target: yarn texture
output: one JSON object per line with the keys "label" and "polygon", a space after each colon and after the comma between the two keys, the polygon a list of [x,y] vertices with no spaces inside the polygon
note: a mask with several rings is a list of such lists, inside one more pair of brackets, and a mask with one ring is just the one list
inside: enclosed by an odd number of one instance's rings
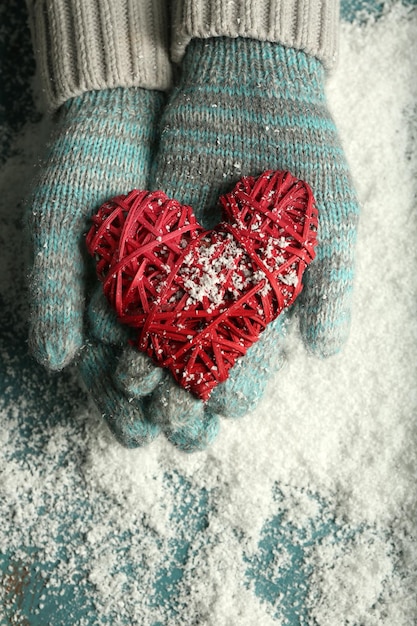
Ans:
{"label": "yarn texture", "polygon": [[28,239],[32,254],[29,276],[31,311],[29,323],[29,343],[32,353],[38,361],[51,370],[60,370],[71,362],[85,343],[86,337],[84,318],[87,287],[86,259],[83,233],[87,229],[90,217],[107,198],[122,192],[126,187],[147,179],[155,135],[155,122],[160,113],[164,98],[160,92],[132,88],[90,92],[68,101],[59,111],[45,158],[40,164],[30,195],[27,199],[26,220]]}
{"label": "yarn texture", "polygon": [[[242,358],[237,360],[226,381],[215,387],[206,403],[192,404],[193,396],[181,389],[171,375],[157,381],[149,400],[149,373],[142,382],[136,358],[144,355],[132,348],[126,348],[115,370],[117,382],[130,398],[146,398],[146,415],[159,423],[169,438],[183,449],[193,447],[195,423],[208,431],[215,414],[231,418],[243,416],[257,407],[268,384],[274,384],[273,377],[286,361],[286,333],[291,320],[300,322],[301,338],[309,352],[320,357],[331,355],[341,349],[348,336],[357,221],[359,209],[349,170],[336,128],[327,107],[324,86],[325,70],[318,60],[304,53],[277,45],[243,38],[229,39],[219,37],[206,40],[193,40],[188,46],[178,83],[170,95],[160,123],[160,138],[148,189],[158,189],[195,209],[197,219],[208,229],[221,220],[215,201],[244,176],[256,175],[268,169],[290,171],[300,179],[307,181],[313,190],[320,218],[319,240],[314,261],[308,268],[303,278],[304,288],[293,307],[283,311],[265,330]],[[188,396],[186,411],[182,399],[180,392]]]}

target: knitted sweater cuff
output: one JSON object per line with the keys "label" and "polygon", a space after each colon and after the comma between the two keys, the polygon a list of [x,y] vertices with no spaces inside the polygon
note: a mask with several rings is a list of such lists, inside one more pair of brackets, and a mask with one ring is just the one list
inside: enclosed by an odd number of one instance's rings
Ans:
{"label": "knitted sweater cuff", "polygon": [[171,85],[171,68],[169,56],[168,31],[165,0],[87,0],[27,0],[35,57],[42,88],[48,109],[55,109],[67,100],[88,91],[120,87],[139,87],[158,90],[167,90]]}
{"label": "knitted sweater cuff", "polygon": [[219,0],[174,0],[173,5],[172,57],[175,62],[180,61],[190,40],[194,38],[206,38],[219,36],[236,37],[244,37],[279,43],[285,46],[302,50],[318,58],[327,69],[331,68],[336,60],[338,46],[339,0],[237,0],[230,2]]}

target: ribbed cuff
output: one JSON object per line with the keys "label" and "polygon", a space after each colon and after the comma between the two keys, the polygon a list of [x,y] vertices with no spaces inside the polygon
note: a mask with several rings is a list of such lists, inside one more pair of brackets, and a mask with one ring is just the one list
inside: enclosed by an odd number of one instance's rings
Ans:
{"label": "ribbed cuff", "polygon": [[171,68],[169,56],[167,9],[164,0],[55,0],[27,0],[37,67],[47,106],[51,109],[57,108],[68,99],[88,91],[120,87],[139,87],[158,90],[167,90],[171,85]]}
{"label": "ribbed cuff", "polygon": [[305,51],[319,59],[327,69],[331,68],[336,60],[338,45],[339,23],[339,0],[236,0],[228,2],[221,0],[173,0],[173,24],[171,48],[172,59],[175,63],[180,61],[190,40],[194,38],[207,38],[220,36],[235,37],[243,37],[279,43],[285,46]]}

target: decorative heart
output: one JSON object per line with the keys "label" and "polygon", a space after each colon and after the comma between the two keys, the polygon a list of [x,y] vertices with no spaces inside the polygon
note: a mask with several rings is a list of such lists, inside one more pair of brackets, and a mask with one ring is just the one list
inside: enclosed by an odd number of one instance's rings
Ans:
{"label": "decorative heart", "polygon": [[137,348],[151,356],[157,365],[168,368],[180,385],[205,401],[217,384],[225,381],[232,366],[258,338],[267,325],[295,300],[302,288],[302,274],[314,257],[317,238],[318,216],[312,192],[308,184],[283,171],[267,171],[258,178],[248,177],[241,179],[232,191],[219,199],[223,212],[223,220],[214,230],[204,230],[197,221],[192,208],[166,196],[162,191],[151,192],[135,190],[106,202],[92,219],[93,224],[87,236],[87,248],[97,261],[97,275],[102,282],[105,294],[121,322],[138,329]]}

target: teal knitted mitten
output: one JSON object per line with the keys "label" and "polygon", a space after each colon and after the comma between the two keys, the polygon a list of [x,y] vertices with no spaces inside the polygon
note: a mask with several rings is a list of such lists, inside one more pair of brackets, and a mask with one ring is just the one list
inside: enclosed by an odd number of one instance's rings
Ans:
{"label": "teal knitted mitten", "polygon": [[115,386],[112,376],[112,372],[121,350],[114,346],[107,345],[101,342],[89,340],[82,350],[78,360],[78,370],[81,381],[92,400],[117,440],[126,447],[131,448],[146,445],[160,434],[160,427],[146,416],[143,401],[133,399],[120,392],[119,388]]}
{"label": "teal knitted mitten", "polygon": [[32,265],[30,269],[31,308],[30,325],[30,346],[35,358],[50,369],[60,369],[70,362],[85,340],[83,321],[86,284],[86,254],[83,236],[88,227],[88,219],[106,198],[122,192],[128,187],[146,185],[155,133],[155,124],[164,100],[163,93],[138,88],[91,91],[68,101],[59,109],[47,155],[33,189],[27,213],[27,222],[33,254]]}
{"label": "teal knitted mitten", "polygon": [[[307,348],[319,357],[333,354],[341,348],[348,334],[358,207],[347,164],[334,123],[327,108],[324,90],[324,69],[319,61],[305,53],[276,44],[248,39],[215,38],[206,40],[193,40],[188,46],[181,68],[181,75],[161,119],[160,143],[150,186],[193,206],[199,220],[208,227],[220,220],[216,205],[218,196],[228,190],[244,175],[257,175],[267,169],[286,169],[311,184],[319,211],[319,244],[316,258],[304,277],[305,289],[292,309],[298,312],[302,338]],[[229,417],[241,415],[254,408],[261,397],[270,376],[283,362],[285,317],[281,316],[265,332],[260,339],[232,369],[228,380],[214,390],[208,402],[204,404],[177,386],[170,375],[162,374],[146,409],[150,418],[161,426],[172,442],[186,450],[200,449],[216,435],[219,413]],[[118,384],[130,395],[143,396],[149,393],[149,373],[142,389],[137,361],[144,358],[129,348],[120,359]]]}
{"label": "teal knitted mitten", "polygon": [[[95,293],[89,305],[88,314],[94,340],[91,344],[81,355],[79,366],[81,375],[103,416],[118,440],[127,447],[141,446],[153,439],[161,429],[169,439],[185,451],[203,450],[212,442],[217,435],[219,427],[219,419],[217,414],[201,410],[202,403],[179,387],[162,368],[155,367],[150,358],[133,347],[123,350],[127,340],[126,329],[122,327],[109,307],[101,290]],[[116,366],[115,380],[108,380],[108,376]],[[106,382],[106,386],[99,380],[102,373]],[[151,415],[149,409],[150,401],[153,406]],[[156,388],[159,392],[151,395]]]}

